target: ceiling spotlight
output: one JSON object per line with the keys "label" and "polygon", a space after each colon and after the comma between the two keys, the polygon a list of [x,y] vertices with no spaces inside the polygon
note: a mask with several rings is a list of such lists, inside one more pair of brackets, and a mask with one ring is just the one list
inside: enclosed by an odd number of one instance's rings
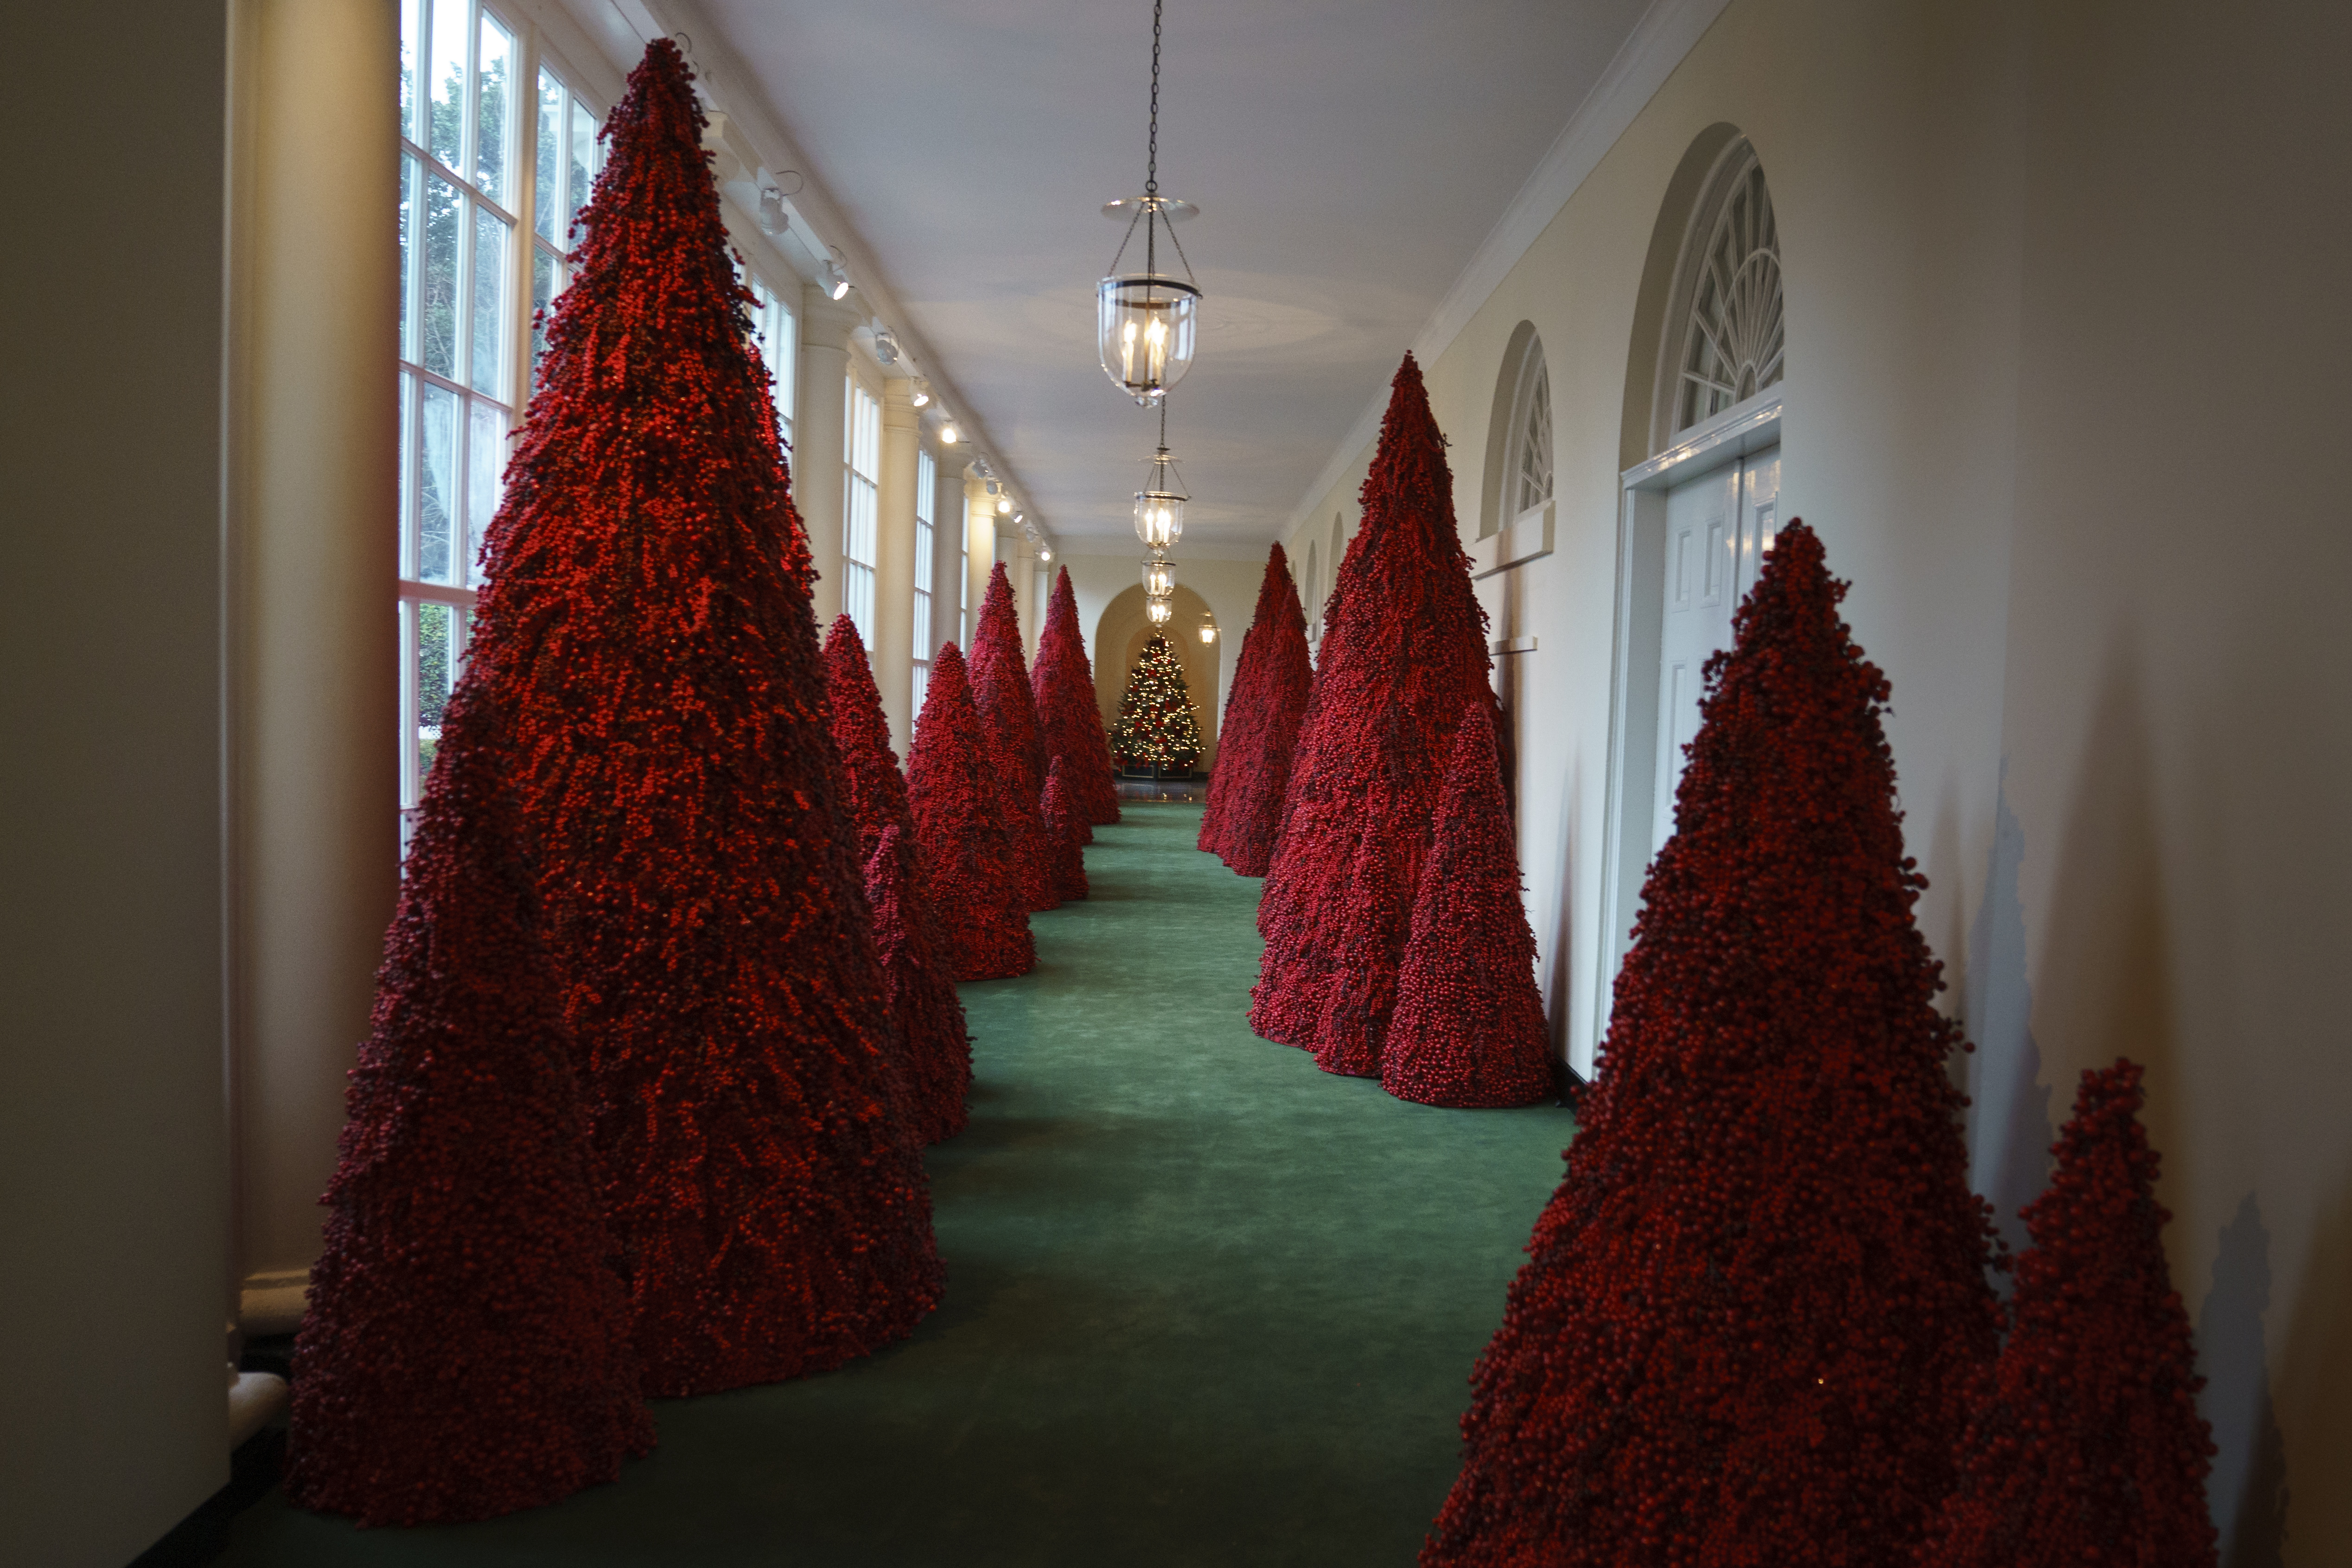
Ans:
{"label": "ceiling spotlight", "polygon": [[951,446],[958,444],[960,437],[959,429],[951,420],[942,425],[940,433],[940,439],[943,445]]}
{"label": "ceiling spotlight", "polygon": [[789,228],[789,216],[784,207],[782,192],[771,184],[761,189],[759,199],[759,221],[761,228],[772,235],[781,235]]}
{"label": "ceiling spotlight", "polygon": [[842,300],[850,289],[850,280],[839,260],[828,258],[824,264],[821,274],[827,298],[836,301]]}
{"label": "ceiling spotlight", "polygon": [[1054,552],[1050,547],[1042,547],[1039,552],[1039,560],[1043,563],[1049,563],[1053,560]]}
{"label": "ceiling spotlight", "polygon": [[1009,495],[999,493],[996,510],[1000,515],[1010,514],[1013,510],[1013,503]]}
{"label": "ceiling spotlight", "polygon": [[917,376],[911,380],[909,395],[911,405],[919,409],[928,405],[932,399],[929,382],[925,377]]}
{"label": "ceiling spotlight", "polygon": [[[1017,524],[1023,524],[1026,514],[1016,511],[1013,515],[1013,521]],[[1024,531],[1033,533],[1035,531],[1032,529]]]}
{"label": "ceiling spotlight", "polygon": [[896,364],[900,357],[900,351],[894,333],[887,327],[877,327],[874,335],[874,350],[878,363],[886,367]]}

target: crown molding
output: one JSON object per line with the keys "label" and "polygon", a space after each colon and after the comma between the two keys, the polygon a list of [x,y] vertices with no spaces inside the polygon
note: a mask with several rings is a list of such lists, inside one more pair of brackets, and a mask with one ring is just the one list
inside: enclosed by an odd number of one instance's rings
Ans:
{"label": "crown molding", "polygon": [[[1416,335],[1410,351],[1425,365],[1441,356],[1496,290],[1727,5],[1730,0],[1654,0],[1625,42]],[[1376,439],[1389,398],[1384,382],[1295,507],[1282,535],[1293,536],[1353,465],[1359,454]]]}

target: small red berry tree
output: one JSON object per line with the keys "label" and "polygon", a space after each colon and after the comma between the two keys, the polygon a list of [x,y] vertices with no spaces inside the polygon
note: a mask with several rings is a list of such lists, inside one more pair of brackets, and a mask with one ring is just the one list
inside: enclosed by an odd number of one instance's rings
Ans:
{"label": "small red berry tree", "polygon": [[[824,648],[833,734],[839,752],[891,1015],[898,1021],[899,1078],[908,1093],[908,1110],[915,1135],[928,1144],[952,1135],[965,1125],[965,1094],[971,1076],[971,1050],[965,1017],[945,955],[945,942],[917,844],[908,791],[888,742],[887,723],[856,624],[845,614],[831,627]],[[887,846],[888,865],[877,860]]]}
{"label": "small red berry tree", "polygon": [[373,1032],[352,1073],[339,1164],[323,1201],[331,1210],[298,1341],[287,1492],[297,1502],[376,1525],[466,1521],[546,1503],[616,1477],[623,1458],[650,1450],[655,1433],[639,1394],[627,1300],[603,1210],[556,981],[539,940],[531,879],[516,857],[517,826],[478,682],[466,682],[450,700],[377,984]]}
{"label": "small red berry tree", "polygon": [[1314,676],[1305,636],[1305,617],[1279,544],[1273,548],[1242,658],[1238,663],[1227,731],[1222,737],[1217,776],[1211,792],[1211,808],[1218,813],[1215,851],[1238,875],[1261,877],[1268,874]]}
{"label": "small red berry tree", "polygon": [[1087,899],[1088,886],[1084,866],[1081,834],[1086,826],[1066,785],[1066,773],[1058,757],[1050,766],[1043,809],[1046,840],[1051,850],[1055,890],[1059,899],[1065,901]]}
{"label": "small red berry tree", "polygon": [[1106,734],[1066,567],[1058,570],[1032,675],[1033,694],[1048,763],[1058,757],[1067,771],[1066,782],[1087,841],[1091,841],[1093,826],[1118,822],[1120,812]]}
{"label": "small red berry tree", "polygon": [[1424,865],[1412,918],[1411,936],[1399,974],[1397,1000],[1382,1058],[1382,1087],[1401,1099],[1449,1107],[1498,1107],[1533,1104],[1554,1092],[1549,1039],[1533,973],[1537,946],[1524,910],[1513,826],[1502,795],[1493,722],[1485,705],[1472,704],[1460,727],[1442,795],[1432,853]]}
{"label": "small red berry tree", "polygon": [[467,672],[495,693],[569,1025],[582,1061],[648,1393],[694,1394],[824,1370],[906,1335],[943,1289],[923,1163],[897,1111],[888,1016],[826,710],[806,542],[792,507],[776,422],[728,246],[689,72],[675,43],[655,39],[608,122],[608,162],[581,221],[578,272],[554,308],[541,378],[487,543],[487,576]]}
{"label": "small red berry tree", "polygon": [[909,756],[908,792],[919,851],[938,909],[949,969],[959,982],[1026,974],[1034,966],[1035,953],[1021,879],[1018,840],[971,697],[965,661],[954,643],[946,643],[935,659]]}
{"label": "small red berry tree", "polygon": [[1196,848],[1205,853],[1218,853],[1222,837],[1221,821],[1231,793],[1220,781],[1231,777],[1239,764],[1236,760],[1240,732],[1247,730],[1248,689],[1256,663],[1253,628],[1245,628],[1219,728],[1219,745],[1206,783],[1204,809],[1196,837]]}
{"label": "small red berry tree", "polygon": [[1018,828],[1019,873],[1029,910],[1039,912],[1055,907],[1048,846],[1044,841],[1040,814],[1045,768],[1044,746],[1009,582],[1003,563],[994,564],[968,661],[971,696],[992,755],[992,777]]}
{"label": "small red berry tree", "polygon": [[[1362,490],[1363,522],[1338,573],[1311,711],[1299,731],[1279,831],[1259,910],[1259,928],[1267,940],[1250,1020],[1262,1037],[1311,1049],[1327,1071],[1376,1076],[1422,862],[1428,850],[1438,786],[1461,715],[1473,700],[1490,703],[1485,614],[1476,603],[1454,517],[1452,479],[1417,363],[1408,354],[1395,377],[1374,461]],[[1354,888],[1368,844],[1387,861],[1378,879],[1403,895],[1359,909]],[[1344,934],[1350,957],[1339,961]]]}
{"label": "small red berry tree", "polygon": [[2218,1553],[2204,1487],[2212,1450],[2208,1426],[2199,1414],[2190,1323],[2169,1279],[2161,1234],[2170,1216],[2153,1195],[2158,1163],[2139,1122],[2142,1068],[2121,1059],[2111,1068],[2084,1072],[2072,1119],[2060,1135],[2050,1188],[2023,1212],[2032,1244],[2018,1261],[2011,1333],[1961,1445],[1958,1484],[1920,1562],[1922,1568],[2045,1568],[2096,1562],[2135,1564],[2135,1568],[2213,1568]]}
{"label": "small red berry tree", "polygon": [[1463,1468],[1422,1556],[1424,1564],[1844,1564],[1851,1568],[1908,1568],[1952,1481],[1969,1399],[1995,1352],[2000,1314],[1988,1282],[1990,1214],[1969,1189],[1948,1059],[1959,1034],[1932,1004],[1943,980],[1912,918],[1924,880],[1905,856],[1894,766],[1880,721],[1889,687],[1850,639],[1817,536],[1791,522],[1735,619],[1735,647],[1715,660],[1677,797],[1676,831],[1653,862],[1633,944],[1618,976],[1611,1030],[1560,1185],[1538,1223],[1499,1329],[1475,1369]]}

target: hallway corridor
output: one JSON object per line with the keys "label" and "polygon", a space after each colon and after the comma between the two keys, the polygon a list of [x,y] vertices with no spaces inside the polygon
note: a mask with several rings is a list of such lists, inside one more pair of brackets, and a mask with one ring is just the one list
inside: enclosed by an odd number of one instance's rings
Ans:
{"label": "hallway corridor", "polygon": [[555,1506],[468,1527],[361,1531],[268,1498],[240,1518],[226,1563],[298,1568],[346,1564],[808,1564],[836,1568],[958,1564],[1408,1564],[1454,1474],[1469,1368],[1500,1318],[1504,1294],[1574,1124],[1562,1109],[1461,1112],[1399,1103],[1370,1082],[1323,1076],[1305,1054],[1255,1038],[1244,1019],[1260,944],[1251,919],[1258,888],[1193,848],[1199,806],[1132,803],[1086,853],[1093,898],[1034,918],[1040,966],[1024,979],[964,986],[977,1064],[970,1130],[929,1155],[949,1299],[908,1342],[829,1376],[656,1406],[661,1446],[619,1481]]}

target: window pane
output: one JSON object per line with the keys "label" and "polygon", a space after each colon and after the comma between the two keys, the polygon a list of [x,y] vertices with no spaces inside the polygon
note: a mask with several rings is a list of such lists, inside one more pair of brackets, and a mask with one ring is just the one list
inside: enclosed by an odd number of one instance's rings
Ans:
{"label": "window pane", "polygon": [[421,784],[434,761],[457,661],[457,614],[451,605],[421,602],[416,605],[415,735],[417,776]]}
{"label": "window pane", "polygon": [[467,459],[468,469],[465,546],[469,569],[466,579],[472,586],[481,584],[480,546],[497,509],[502,487],[506,425],[502,409],[478,400],[471,405]]}
{"label": "window pane", "polygon": [[419,0],[400,0],[400,76],[399,93],[401,133],[415,139],[417,135],[416,110],[416,69],[420,26]]}
{"label": "window pane", "polygon": [[424,256],[418,303],[421,357],[416,362],[438,374],[454,378],[457,374],[458,245],[464,205],[456,186],[430,173],[424,174]]}
{"label": "window pane", "polygon": [[457,395],[428,383],[422,390],[421,427],[422,443],[417,517],[416,581],[451,583],[451,544],[457,491],[457,447],[459,413]]}
{"label": "window pane", "polygon": [[780,301],[774,310],[768,359],[772,379],[774,403],[778,412],[782,439],[788,450],[792,443],[797,368],[795,315]]}
{"label": "window pane", "polygon": [[481,17],[478,65],[478,90],[475,158],[475,182],[484,193],[503,205],[513,205],[508,179],[508,132],[514,48],[513,37],[487,12]]}
{"label": "window pane", "polygon": [[596,121],[576,99],[572,102],[569,165],[569,184],[563,213],[564,230],[560,241],[568,254],[576,245],[570,230],[580,208],[588,202],[596,171]]}
{"label": "window pane", "polygon": [[499,377],[505,337],[503,311],[509,226],[486,207],[476,206],[472,286],[470,306],[471,381],[475,390],[494,395],[504,392]]}
{"label": "window pane", "polygon": [[416,426],[415,406],[416,377],[404,370],[398,374],[400,417],[399,468],[399,516],[397,575],[404,577],[414,577],[415,518],[414,510]]}
{"label": "window pane", "polygon": [[551,242],[562,244],[562,235],[559,226],[564,205],[561,179],[564,93],[560,81],[543,68],[538,78],[537,153],[535,207],[536,232]]}
{"label": "window pane", "polygon": [[931,595],[919,587],[912,595],[913,623],[911,657],[918,660],[927,659],[930,650],[930,616]]}
{"label": "window pane", "polygon": [[913,666],[911,685],[912,710],[915,714],[919,714],[927,697],[929,666],[928,662],[919,662]]}
{"label": "window pane", "polygon": [[534,245],[533,254],[532,307],[533,310],[532,359],[534,375],[547,347],[547,317],[554,297],[560,289],[560,264],[552,254]]}
{"label": "window pane", "polygon": [[403,155],[402,162],[398,216],[401,253],[401,280],[398,321],[398,356],[415,362],[417,351],[414,337],[413,297],[415,289],[418,241],[420,237],[418,204],[422,169],[415,158]]}
{"label": "window pane", "polygon": [[463,0],[440,0],[432,6],[432,32],[427,73],[430,93],[427,150],[452,170],[462,169],[461,146],[465,121],[466,78],[470,6]]}

